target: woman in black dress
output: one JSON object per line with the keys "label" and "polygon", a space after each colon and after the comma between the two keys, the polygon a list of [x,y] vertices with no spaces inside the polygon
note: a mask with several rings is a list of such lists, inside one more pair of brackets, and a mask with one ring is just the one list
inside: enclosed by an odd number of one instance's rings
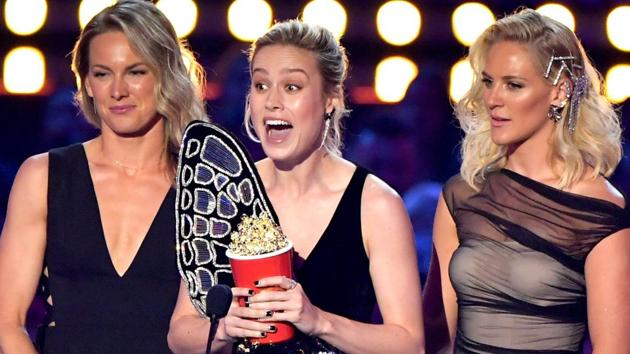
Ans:
{"label": "woman in black dress", "polygon": [[[297,282],[283,277],[259,279],[259,287],[279,286],[287,291],[263,292],[251,297],[247,288],[233,288],[234,297],[248,297],[249,307],[240,307],[234,300],[226,318],[220,321],[216,338],[212,345],[213,352],[229,352],[236,341],[238,351],[253,353],[418,353],[423,351],[420,288],[411,224],[400,197],[381,180],[341,157],[341,120],[347,113],[344,101],[343,86],[347,68],[347,60],[344,50],[328,30],[298,21],[289,21],[276,24],[253,44],[249,54],[251,81],[245,124],[254,138],[260,141],[267,157],[255,165],[280,222],[281,229],[294,245],[294,270]],[[209,323],[198,315],[188,297],[186,285],[182,285],[169,336],[170,347],[177,352],[200,352],[206,347]],[[275,330],[268,321],[289,321],[299,332],[291,343],[251,346],[241,340],[245,337],[260,338]],[[384,324],[370,324],[371,317],[377,303],[384,320]]]}
{"label": "woman in black dress", "polygon": [[[630,337],[626,334],[630,323],[630,216],[625,198],[607,179],[621,159],[620,126],[617,114],[602,94],[600,79],[574,33],[565,26],[530,9],[524,9],[498,21],[484,32],[470,49],[469,58],[475,77],[472,88],[456,106],[457,117],[464,132],[461,173],[447,182],[437,207],[434,229],[434,256],[425,293],[428,338],[440,338],[438,318],[443,316],[450,341],[445,346],[454,346],[455,353],[580,353],[587,326],[595,353],[630,353]],[[430,343],[431,353],[442,349],[437,343]]]}
{"label": "woman in black dress", "polygon": [[[92,140],[31,157],[20,168],[11,193],[7,218],[0,241],[0,351],[4,353],[36,353],[23,327],[26,313],[43,270],[48,279],[51,310],[50,322],[45,329],[44,353],[169,353],[166,338],[170,316],[175,305],[179,283],[174,246],[174,170],[182,132],[192,119],[205,119],[200,80],[193,82],[181,56],[190,54],[181,44],[167,18],[150,2],[138,0],[122,0],[96,15],[83,30],[74,48],[72,67],[78,82],[77,102],[86,118],[100,130],[100,135]],[[200,66],[190,56],[192,76],[203,78]]]}

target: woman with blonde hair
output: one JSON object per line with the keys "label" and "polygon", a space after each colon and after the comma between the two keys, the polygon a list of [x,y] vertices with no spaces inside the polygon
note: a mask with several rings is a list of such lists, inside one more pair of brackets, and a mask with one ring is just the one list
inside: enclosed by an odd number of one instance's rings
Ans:
{"label": "woman with blonde hair", "polygon": [[[347,112],[344,101],[343,87],[348,65],[344,49],[327,29],[295,20],[278,23],[253,43],[249,54],[251,83],[245,123],[252,136],[260,142],[267,157],[255,164],[264,188],[277,214],[283,232],[294,245],[294,279],[278,276],[259,279],[255,285],[260,288],[276,287],[282,290],[255,293],[253,289],[235,287],[233,300],[226,317],[219,322],[215,340],[211,343],[213,352],[231,352],[233,344],[238,353],[423,353],[420,286],[411,224],[400,197],[380,179],[341,157],[341,121]],[[206,348],[210,323],[199,315],[188,296],[187,287],[183,283],[169,333],[169,342],[174,352],[199,352]],[[271,322],[288,321],[298,330],[293,340],[281,343],[254,345],[253,341],[277,330]],[[375,324],[370,320],[377,304],[383,316],[383,323]],[[248,307],[239,307],[236,298],[246,298]]]}
{"label": "woman with blonde hair", "polygon": [[[630,215],[625,197],[607,180],[622,157],[620,123],[617,114],[602,94],[600,79],[574,33],[565,26],[530,9],[523,9],[491,25],[470,48],[469,59],[475,75],[472,88],[456,106],[457,117],[464,132],[461,173],[447,182],[437,206],[434,227],[434,255],[425,294],[428,338],[438,338],[442,328],[457,353],[580,353],[587,327],[596,353],[629,352],[630,294]],[[437,343],[429,343],[432,352],[444,349]]]}
{"label": "woman with blonde hair", "polygon": [[23,327],[26,313],[37,287],[43,269],[47,279],[51,308],[50,321],[46,326],[42,352],[50,353],[169,353],[166,339],[170,315],[175,305],[179,282],[175,253],[174,220],[174,174],[182,133],[187,123],[195,119],[206,120],[202,98],[203,71],[191,55],[191,70],[184,65],[183,56],[191,54],[178,39],[170,22],[151,2],[139,0],[121,0],[96,15],[82,31],[73,52],[72,64],[79,90],[76,97],[83,113],[100,131],[100,135],[90,141],[61,148],[29,158],[19,170],[11,192],[6,222],[0,240],[0,353],[36,353]]}

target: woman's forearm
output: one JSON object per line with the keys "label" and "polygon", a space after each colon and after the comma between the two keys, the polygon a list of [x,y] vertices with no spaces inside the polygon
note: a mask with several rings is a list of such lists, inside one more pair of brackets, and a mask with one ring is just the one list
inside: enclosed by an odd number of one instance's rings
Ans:
{"label": "woman's forearm", "polygon": [[394,324],[368,324],[355,321],[336,315],[326,312],[322,312],[320,323],[316,331],[313,335],[322,339],[347,353],[402,353],[406,354],[411,353],[424,353],[424,348],[422,329],[410,330],[400,325]]}
{"label": "woman's forearm", "polygon": [[[168,338],[168,343],[171,350],[175,353],[205,353],[207,344],[208,335],[210,328],[210,322],[207,320],[198,316],[189,315],[191,316],[185,316],[172,323],[169,329]],[[231,353],[232,342],[225,339],[221,333],[217,333],[212,344],[212,353]]]}

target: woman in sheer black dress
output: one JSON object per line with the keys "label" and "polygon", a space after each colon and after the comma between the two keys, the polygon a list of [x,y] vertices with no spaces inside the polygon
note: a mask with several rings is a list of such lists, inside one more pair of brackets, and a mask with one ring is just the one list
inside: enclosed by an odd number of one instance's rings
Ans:
{"label": "woman in sheer black dress", "polygon": [[[470,49],[469,58],[475,77],[471,89],[457,105],[457,117],[464,132],[461,173],[447,182],[437,207],[434,228],[434,256],[425,295],[428,337],[436,341],[427,343],[431,353],[453,346],[455,353],[579,353],[588,326],[595,353],[626,353],[630,351],[630,337],[626,334],[630,323],[630,235],[628,206],[624,196],[606,180],[621,159],[620,128],[618,116],[602,95],[600,80],[575,35],[567,27],[530,9],[524,9],[498,21],[484,32]],[[451,339],[442,344],[436,340],[441,337]]]}

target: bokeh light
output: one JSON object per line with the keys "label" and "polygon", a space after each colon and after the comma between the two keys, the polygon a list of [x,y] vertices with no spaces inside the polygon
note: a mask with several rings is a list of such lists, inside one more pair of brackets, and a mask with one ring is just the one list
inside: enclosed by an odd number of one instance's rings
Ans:
{"label": "bokeh light", "polygon": [[467,46],[471,45],[483,31],[495,22],[495,17],[488,7],[480,3],[471,2],[460,5],[453,13],[452,18],[452,26],[454,35],[459,42]]}
{"label": "bokeh light", "polygon": [[302,18],[304,22],[313,23],[321,26],[331,31],[337,39],[341,38],[345,32],[347,24],[347,13],[344,7],[339,2],[332,0],[313,0],[304,7]]}
{"label": "bokeh light", "polygon": [[271,7],[265,0],[235,0],[230,6],[228,10],[228,27],[231,34],[240,41],[253,41],[266,32],[270,27],[272,22],[273,12]]}
{"label": "bokeh light", "polygon": [[421,18],[421,14],[418,8],[408,1],[389,1],[381,6],[377,13],[377,29],[379,34],[383,40],[392,45],[401,46],[409,44],[419,36],[422,22]]}
{"label": "bokeh light", "polygon": [[391,103],[396,103],[402,101],[406,94],[408,88],[411,83],[418,75],[418,68],[412,60],[401,56],[392,56],[383,60],[377,65],[375,73],[375,91],[377,96],[382,102]]}
{"label": "bokeh light", "polygon": [[4,8],[4,12],[5,22],[8,29],[15,34],[23,36],[30,35],[36,32],[42,28],[46,20],[48,8],[46,0],[6,0]]}
{"label": "bokeh light", "polygon": [[45,58],[41,51],[37,48],[24,46],[15,48],[8,52],[4,60],[3,67],[3,82],[5,90],[9,93],[18,94],[31,94],[38,93],[44,86],[46,75],[46,69]]}

